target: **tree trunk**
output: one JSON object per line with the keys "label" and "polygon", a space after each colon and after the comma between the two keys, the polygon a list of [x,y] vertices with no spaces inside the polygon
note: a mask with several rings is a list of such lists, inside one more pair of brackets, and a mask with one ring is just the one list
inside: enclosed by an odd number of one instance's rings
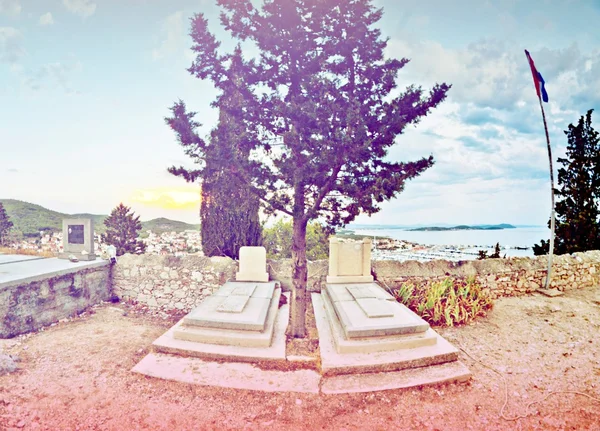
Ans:
{"label": "tree trunk", "polygon": [[307,221],[302,217],[294,217],[293,224],[292,253],[292,285],[290,322],[291,328],[290,332],[292,337],[297,338],[304,338],[306,335],[305,320],[307,297],[306,298],[307,275],[306,242],[306,235]]}

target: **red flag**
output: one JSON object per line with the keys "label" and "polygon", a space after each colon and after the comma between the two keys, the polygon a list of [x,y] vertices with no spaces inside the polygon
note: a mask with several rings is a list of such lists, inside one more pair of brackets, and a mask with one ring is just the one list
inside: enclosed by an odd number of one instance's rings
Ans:
{"label": "red flag", "polygon": [[545,88],[545,82],[541,74],[537,69],[533,60],[531,57],[529,51],[525,50],[526,55],[530,66],[533,78],[534,84],[538,98],[541,98],[544,102],[548,102],[549,98]]}

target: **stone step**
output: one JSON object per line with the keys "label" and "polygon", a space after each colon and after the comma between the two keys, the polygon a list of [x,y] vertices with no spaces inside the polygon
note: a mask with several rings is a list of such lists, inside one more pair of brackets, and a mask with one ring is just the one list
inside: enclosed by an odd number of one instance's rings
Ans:
{"label": "stone step", "polygon": [[156,378],[178,381],[185,383],[228,388],[273,392],[294,392],[319,393],[319,384],[321,377],[317,371],[304,369],[290,371],[266,370],[249,363],[208,361],[193,357],[185,357],[156,353],[149,353],[131,371]]}
{"label": "stone step", "polygon": [[[265,319],[265,326],[264,330],[258,331],[244,330],[222,329],[185,324],[187,317],[183,319],[173,328],[173,336],[175,339],[202,343],[248,347],[269,347],[271,344],[275,327],[275,323],[278,312],[281,289],[276,289],[271,300],[271,304]],[[224,299],[232,298],[235,296],[229,296]]]}
{"label": "stone step", "polygon": [[423,333],[400,335],[367,337],[361,338],[347,339],[330,301],[327,295],[321,295],[322,302],[328,318],[329,326],[331,330],[333,340],[338,353],[369,353],[387,351],[391,351],[433,345],[437,343],[437,337],[434,331],[430,329]]}
{"label": "stone step", "polygon": [[320,343],[321,367],[322,374],[326,376],[343,374],[372,373],[395,371],[441,364],[448,362],[457,361],[459,351],[433,330],[436,338],[435,345],[389,351],[373,352],[338,353],[327,315],[324,306],[322,296],[316,292],[311,295]]}
{"label": "stone step", "polygon": [[468,381],[472,376],[468,368],[460,360],[438,365],[408,369],[399,371],[359,374],[349,374],[323,377],[321,383],[321,393],[326,394],[339,394],[369,392],[407,388],[446,383],[455,383]]}
{"label": "stone step", "polygon": [[131,371],[147,376],[198,385],[269,392],[288,392],[338,394],[381,391],[437,384],[468,381],[472,375],[466,366],[458,361],[440,365],[390,372],[343,375],[323,377],[315,370],[302,369],[287,371],[260,368],[254,364],[235,362],[215,362],[193,357],[183,357],[159,353],[149,353]]}
{"label": "stone step", "polygon": [[[279,308],[279,294],[271,306],[276,311],[268,316],[274,316],[271,343],[268,347],[245,346],[239,345],[240,337],[251,337],[250,331],[241,331],[221,330],[221,335],[229,338],[230,345],[185,340],[176,338],[175,331],[181,331],[181,321],[155,340],[152,345],[155,352],[208,359],[213,359],[244,362],[278,362],[286,360],[286,341],[285,332],[287,328],[289,317],[289,304],[285,304]],[[188,335],[192,333],[190,328],[186,329]]]}

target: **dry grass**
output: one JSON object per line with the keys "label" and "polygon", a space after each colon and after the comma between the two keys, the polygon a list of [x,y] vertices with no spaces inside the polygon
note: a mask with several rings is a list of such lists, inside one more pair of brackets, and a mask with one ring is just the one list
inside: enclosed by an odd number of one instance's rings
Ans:
{"label": "dry grass", "polygon": [[56,257],[56,254],[50,251],[45,251],[29,249],[15,248],[4,247],[0,247],[0,254],[11,254],[28,255],[32,256],[51,257]]}

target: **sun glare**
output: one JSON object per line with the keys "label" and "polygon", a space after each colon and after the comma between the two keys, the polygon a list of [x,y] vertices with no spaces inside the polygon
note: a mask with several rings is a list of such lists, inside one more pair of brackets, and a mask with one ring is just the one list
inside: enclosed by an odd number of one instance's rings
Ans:
{"label": "sun glare", "polygon": [[158,189],[135,190],[131,197],[131,201],[147,206],[168,209],[179,209],[177,210],[196,209],[199,207],[200,199],[200,192],[199,188],[180,188],[176,189],[170,188],[156,188]]}

